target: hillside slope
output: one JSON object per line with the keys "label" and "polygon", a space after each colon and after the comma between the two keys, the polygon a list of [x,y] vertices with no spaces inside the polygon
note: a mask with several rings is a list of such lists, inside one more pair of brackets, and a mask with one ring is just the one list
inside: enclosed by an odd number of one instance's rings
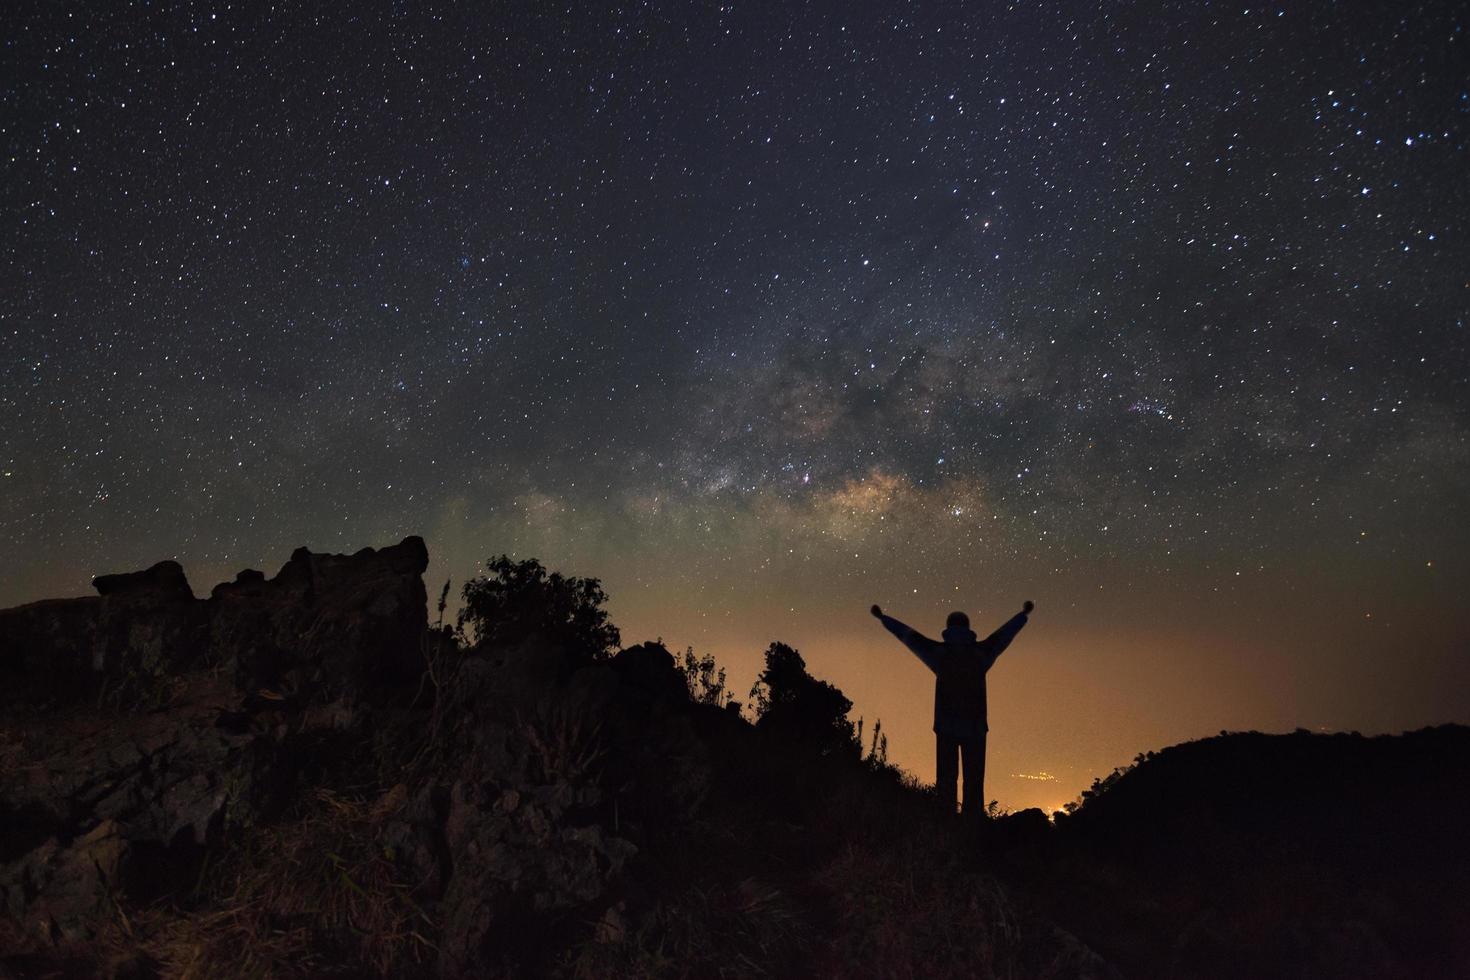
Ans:
{"label": "hillside slope", "polygon": [[[391,548],[338,557],[299,550],[274,578],[250,570],[196,600],[177,564],[97,580],[98,597],[37,603],[0,613],[0,976],[676,976],[857,975],[1111,977],[1102,960],[1014,897],[985,868],[966,833],[936,813],[929,797],[847,742],[805,740],[801,726],[753,726],[734,709],[696,701],[669,651],[647,643],[595,658],[533,632],[514,642],[462,642],[425,621],[424,543],[413,538]],[[527,611],[501,608],[505,623]]]}
{"label": "hillside slope", "polygon": [[842,692],[809,676],[797,651],[778,644],[786,687],[767,690],[759,725],[656,642],[616,649],[616,632],[588,611],[602,596],[593,581],[520,576],[529,566],[506,566],[505,581],[475,584],[494,612],[472,636],[427,622],[423,541],[345,556],[297,551],[274,578],[249,570],[197,600],[177,564],[96,580],[98,595],[0,610],[0,977],[644,976],[1207,977],[1423,977],[1469,975],[1466,843],[1460,830],[1470,798],[1470,730],[1451,726],[1395,737],[1235,734],[1166,749],[1105,780],[1055,825],[1033,810],[977,825],[962,822],[853,739]]}

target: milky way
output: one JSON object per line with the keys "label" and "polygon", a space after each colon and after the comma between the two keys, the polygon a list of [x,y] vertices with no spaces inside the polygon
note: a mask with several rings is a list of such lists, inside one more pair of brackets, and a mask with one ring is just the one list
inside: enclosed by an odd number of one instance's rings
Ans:
{"label": "milky way", "polygon": [[1020,770],[1070,771],[1059,798],[1132,751],[1226,727],[1403,727],[1468,717],[1466,526],[1470,519],[1470,72],[1461,5],[849,5],[459,5],[372,4],[352,14],[310,6],[37,3],[8,15],[3,97],[5,231],[0,316],[0,605],[85,589],[89,575],[179,557],[198,591],[247,564],[274,569],[296,545],[343,551],[424,533],[438,584],[502,550],[603,579],[625,634],[716,651],[747,684],[769,639],[789,639],[893,733],[901,761],[922,774],[928,762],[923,670],[863,619],[871,601],[934,631],[952,605],[998,622],[1031,597],[1040,609],[993,681],[997,747],[1024,742],[993,792],[1046,803]]}

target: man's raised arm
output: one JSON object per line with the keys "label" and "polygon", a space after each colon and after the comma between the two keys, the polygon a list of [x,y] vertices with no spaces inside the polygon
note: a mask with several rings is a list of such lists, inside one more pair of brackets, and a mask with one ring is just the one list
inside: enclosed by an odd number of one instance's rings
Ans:
{"label": "man's raised arm", "polygon": [[871,607],[871,613],[880,620],[884,627],[902,642],[931,670],[937,670],[934,654],[941,645],[935,641],[924,636],[905,624],[883,613],[877,604]]}
{"label": "man's raised arm", "polygon": [[1009,645],[1022,628],[1027,624],[1029,614],[1034,608],[1034,603],[1028,600],[1023,604],[1023,611],[1014,616],[983,641],[982,646],[988,648],[993,656],[998,657]]}

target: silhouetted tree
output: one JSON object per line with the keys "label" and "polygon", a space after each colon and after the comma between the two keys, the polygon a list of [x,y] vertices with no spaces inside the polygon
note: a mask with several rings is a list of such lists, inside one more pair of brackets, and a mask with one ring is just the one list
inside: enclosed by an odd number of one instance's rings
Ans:
{"label": "silhouetted tree", "polygon": [[853,725],[847,716],[853,705],[838,688],[811,675],[798,651],[784,643],[773,642],[765,653],[765,666],[749,695],[757,713],[757,727],[812,745],[824,754],[835,753],[858,755],[860,747]]}
{"label": "silhouetted tree", "polygon": [[457,621],[462,633],[468,626],[476,645],[514,645],[534,635],[578,658],[597,660],[608,658],[619,647],[620,635],[602,607],[607,598],[597,578],[566,577],[557,572],[549,572],[535,559],[514,562],[504,554],[488,562],[489,575],[468,581],[463,590],[464,604]]}

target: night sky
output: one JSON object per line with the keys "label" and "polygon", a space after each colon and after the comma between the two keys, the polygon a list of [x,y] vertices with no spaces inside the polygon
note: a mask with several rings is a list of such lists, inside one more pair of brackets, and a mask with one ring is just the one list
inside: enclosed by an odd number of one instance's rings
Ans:
{"label": "night sky", "polygon": [[247,565],[274,572],[296,546],[346,552],[423,533],[432,553],[430,593],[501,551],[602,580],[626,643],[653,638],[717,655],[743,695],[770,640],[790,642],[888,732],[895,761],[932,779],[931,676],[866,613],[872,603],[933,636],[956,607],[984,633],[1034,598],[1033,620],[992,672],[989,794],[1008,806],[1057,805],[1138,752],[1225,729],[1394,731],[1470,717],[1470,37],[1462,4],[585,4],[85,4],[48,1],[7,7],[0,86],[4,217],[0,270],[0,605],[87,591],[90,576],[178,558],[199,595]]}

